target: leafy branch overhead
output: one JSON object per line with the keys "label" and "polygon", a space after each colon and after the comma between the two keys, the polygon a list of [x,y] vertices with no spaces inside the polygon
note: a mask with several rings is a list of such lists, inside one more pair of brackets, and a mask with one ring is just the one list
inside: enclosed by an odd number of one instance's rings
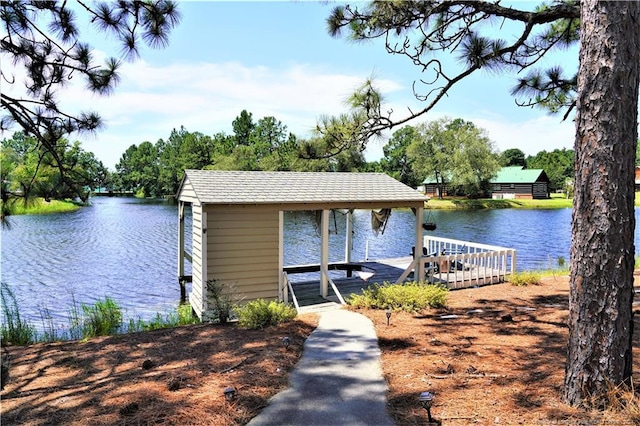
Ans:
{"label": "leafy branch overhead", "polygon": [[[579,40],[580,5],[575,1],[555,1],[530,11],[503,6],[496,2],[455,0],[451,1],[375,1],[359,7],[350,5],[335,7],[327,21],[329,33],[335,37],[346,35],[350,40],[363,41],[382,38],[389,54],[405,56],[420,69],[424,77],[413,83],[414,96],[427,105],[418,111],[411,111],[403,118],[391,119],[392,111],[384,111],[380,103],[380,95],[370,82],[365,83],[351,100],[351,106],[359,115],[358,127],[361,143],[385,130],[403,124],[428,112],[459,82],[477,71],[524,73],[512,91],[518,105],[543,107],[553,112],[565,111],[565,119],[575,105],[577,75],[565,76],[561,67],[557,66],[544,70],[537,67],[541,59],[551,51],[567,48]],[[518,28],[517,32],[510,40],[486,35],[489,28],[500,29],[507,25]],[[443,60],[437,54],[454,54],[460,66],[454,70],[446,69]],[[507,33],[494,30],[493,34]]]}
{"label": "leafy branch overhead", "polygon": [[180,17],[175,3],[169,0],[101,2],[78,2],[73,8],[66,2],[32,0],[28,1],[3,1],[0,6],[0,17],[3,28],[0,49],[3,57],[1,106],[0,131],[9,130],[17,126],[23,130],[26,136],[36,137],[40,148],[52,155],[62,175],[65,176],[64,161],[59,155],[58,143],[66,136],[74,132],[93,131],[100,128],[103,123],[98,113],[90,111],[65,111],[59,105],[59,91],[73,81],[82,79],[87,91],[101,95],[108,95],[113,91],[119,80],[118,70],[121,64],[118,59],[108,58],[102,66],[96,63],[91,46],[82,41],[77,15],[86,16],[94,28],[113,37],[119,42],[122,56],[131,60],[138,56],[141,43],[154,47],[167,46],[170,30],[178,24]]}

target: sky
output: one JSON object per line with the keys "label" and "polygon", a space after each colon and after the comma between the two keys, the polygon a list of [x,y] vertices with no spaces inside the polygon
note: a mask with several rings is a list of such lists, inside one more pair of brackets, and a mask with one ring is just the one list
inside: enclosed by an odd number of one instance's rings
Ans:
{"label": "sky", "polygon": [[[417,111],[425,106],[414,98],[412,90],[413,81],[430,78],[406,58],[387,54],[383,42],[358,43],[330,36],[326,29],[326,19],[338,2],[270,1],[251,2],[181,1],[179,7],[182,16],[181,23],[172,32],[169,46],[161,50],[143,48],[139,59],[134,62],[123,62],[120,72],[121,82],[110,97],[94,95],[73,84],[59,94],[63,110],[76,111],[86,110],[97,111],[103,118],[106,126],[93,135],[79,135],[70,139],[81,141],[85,150],[90,151],[112,171],[124,152],[131,145],[168,139],[172,130],[184,126],[185,130],[211,135],[220,132],[232,134],[232,122],[244,109],[251,113],[255,122],[266,116],[273,116],[300,138],[309,137],[321,115],[337,115],[346,111],[345,100],[354,89],[372,75],[397,119],[404,117],[409,108]],[[571,119],[563,122],[560,116],[550,116],[543,110],[517,106],[510,92],[518,76],[482,72],[463,81],[431,112],[409,123],[413,125],[445,117],[465,119],[484,129],[498,151],[517,147],[529,156],[545,150],[572,148],[575,128]],[[84,37],[95,49],[96,57],[118,56],[120,49],[115,41],[83,24],[81,28]],[[576,48],[552,57],[549,63],[575,70],[578,60]],[[379,139],[370,141],[365,152],[367,161],[380,160],[383,147],[391,131]],[[509,38],[513,32],[502,26],[501,37]],[[450,55],[441,59],[454,66],[457,60]]]}

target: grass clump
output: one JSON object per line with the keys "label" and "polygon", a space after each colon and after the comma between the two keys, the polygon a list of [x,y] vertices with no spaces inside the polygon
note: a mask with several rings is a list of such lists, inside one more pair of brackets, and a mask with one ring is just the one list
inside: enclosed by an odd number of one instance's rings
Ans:
{"label": "grass clump", "polygon": [[72,294],[72,303],[67,315],[68,327],[55,326],[50,310],[45,307],[40,309],[40,317],[42,324],[42,332],[38,330],[33,324],[21,317],[17,301],[10,287],[4,283],[0,283],[0,306],[2,313],[0,327],[0,344],[5,345],[27,345],[39,342],[49,342],[65,340],[84,340],[95,337],[169,328],[185,325],[199,323],[200,319],[194,316],[190,303],[178,305],[175,312],[171,312],[165,315],[158,313],[151,320],[131,319],[125,324],[123,320],[123,313],[121,308],[114,299],[107,297],[92,304],[79,304]]}
{"label": "grass clump", "polygon": [[538,285],[541,281],[541,274],[537,272],[529,271],[514,273],[509,276],[509,281],[512,285],[517,286]]}
{"label": "grass clump", "polygon": [[157,312],[155,317],[148,321],[145,321],[140,318],[136,320],[130,318],[125,331],[129,333],[143,331],[149,331],[161,329],[171,328],[184,325],[195,324],[199,322],[199,319],[194,315],[190,304],[187,303],[178,305],[175,313],[169,313],[164,316]]}
{"label": "grass clump", "polygon": [[362,295],[351,295],[347,301],[350,305],[359,308],[384,309],[400,310],[411,312],[416,312],[426,308],[440,308],[446,306],[448,291],[446,287],[436,285],[413,282],[402,284],[391,284],[386,282],[381,285],[377,284],[364,289]]}
{"label": "grass clump", "polygon": [[259,299],[249,302],[243,306],[236,307],[235,312],[238,318],[238,323],[240,326],[252,329],[259,329],[276,325],[293,320],[297,314],[296,310],[289,305],[281,302],[271,301],[267,301],[263,299]]}
{"label": "grass clump", "polygon": [[21,318],[17,301],[11,289],[4,283],[0,283],[0,303],[2,310],[2,323],[0,326],[0,337],[3,346],[7,344],[20,345],[27,345],[37,341],[37,333],[35,327],[25,320]]}
{"label": "grass clump", "polygon": [[103,301],[99,300],[93,305],[82,304],[83,320],[83,338],[89,338],[116,334],[121,328],[123,321],[123,317],[121,308],[113,299],[106,297]]}

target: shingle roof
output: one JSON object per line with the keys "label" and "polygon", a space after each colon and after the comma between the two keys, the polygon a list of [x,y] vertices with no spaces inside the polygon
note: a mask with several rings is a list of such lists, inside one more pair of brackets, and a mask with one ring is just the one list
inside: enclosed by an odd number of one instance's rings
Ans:
{"label": "shingle roof", "polygon": [[490,181],[490,183],[535,183],[543,174],[546,181],[547,177],[543,169],[525,169],[521,166],[511,166],[509,167],[504,167],[500,170],[495,178]]}
{"label": "shingle roof", "polygon": [[180,192],[187,181],[191,184],[199,201],[205,204],[256,204],[305,203],[345,203],[408,202],[413,204],[427,201],[424,195],[383,173],[305,172],[222,171],[198,170],[186,170]]}

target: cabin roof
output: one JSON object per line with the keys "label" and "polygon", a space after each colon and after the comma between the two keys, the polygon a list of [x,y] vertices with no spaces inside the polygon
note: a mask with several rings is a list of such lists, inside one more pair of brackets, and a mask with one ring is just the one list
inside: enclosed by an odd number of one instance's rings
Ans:
{"label": "cabin roof", "polygon": [[346,203],[404,203],[408,206],[427,201],[424,195],[383,173],[314,172],[288,172],[186,170],[178,194],[179,198],[186,185],[190,185],[200,203],[207,204],[269,204]]}
{"label": "cabin roof", "polygon": [[541,181],[550,181],[543,169],[526,169],[521,166],[510,166],[508,167],[504,167],[498,172],[497,176],[490,181],[490,183],[500,184],[505,183],[533,183]]}

